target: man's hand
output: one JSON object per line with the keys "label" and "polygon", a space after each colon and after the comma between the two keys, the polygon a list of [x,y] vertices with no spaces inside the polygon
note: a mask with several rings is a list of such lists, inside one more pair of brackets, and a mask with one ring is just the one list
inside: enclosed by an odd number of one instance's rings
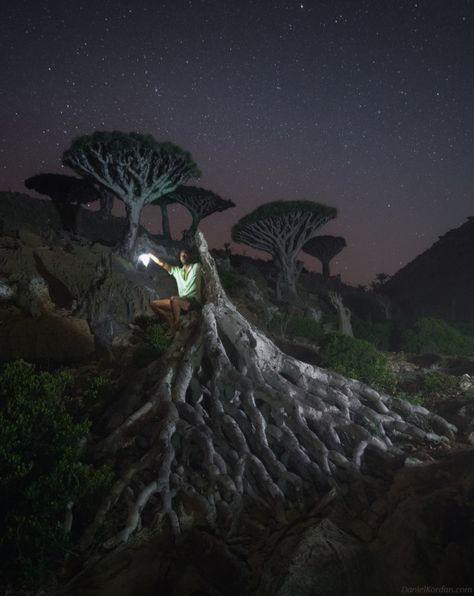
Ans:
{"label": "man's hand", "polygon": [[152,253],[147,253],[151,260],[152,260],[161,267],[165,269],[168,273],[171,271],[171,265],[170,265]]}

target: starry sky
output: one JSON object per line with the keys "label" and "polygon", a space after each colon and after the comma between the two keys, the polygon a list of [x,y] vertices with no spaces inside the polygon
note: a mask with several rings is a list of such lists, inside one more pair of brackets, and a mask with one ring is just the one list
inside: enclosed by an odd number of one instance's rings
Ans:
{"label": "starry sky", "polygon": [[[351,284],[368,284],[379,271],[392,274],[473,213],[474,0],[145,0],[35,0],[3,0],[0,24],[0,190],[24,191],[23,179],[39,172],[68,172],[61,165],[61,155],[74,137],[97,130],[118,130],[150,133],[160,140],[171,140],[190,152],[204,175],[196,183],[234,201],[238,207],[205,220],[201,226],[211,246],[220,247],[230,239],[230,226],[261,203],[274,200],[314,200],[338,208],[338,219],[321,228],[321,234],[344,235],[348,246],[332,263],[331,270]],[[189,223],[188,215],[176,207],[170,216],[176,237]],[[147,207],[142,220],[154,233],[160,230],[159,214]],[[307,268],[320,271],[319,261],[306,257]]]}

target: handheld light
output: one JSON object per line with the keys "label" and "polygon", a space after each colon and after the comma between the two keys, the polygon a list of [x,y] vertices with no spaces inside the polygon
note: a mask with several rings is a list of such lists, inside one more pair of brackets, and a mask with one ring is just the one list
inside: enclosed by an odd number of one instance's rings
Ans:
{"label": "handheld light", "polygon": [[143,253],[138,257],[138,261],[144,264],[146,268],[147,267],[148,267],[150,260],[148,253]]}

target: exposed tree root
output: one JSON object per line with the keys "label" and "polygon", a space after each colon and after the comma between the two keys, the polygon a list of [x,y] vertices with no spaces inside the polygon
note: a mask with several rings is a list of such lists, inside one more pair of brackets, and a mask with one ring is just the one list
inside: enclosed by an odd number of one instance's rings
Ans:
{"label": "exposed tree root", "polygon": [[[404,462],[407,445],[446,441],[452,438],[456,428],[423,408],[377,392],[364,384],[301,362],[284,354],[262,333],[240,315],[223,291],[204,238],[198,233],[198,244],[206,281],[207,299],[201,318],[178,333],[158,376],[156,367],[151,366],[139,407],[128,418],[97,446],[96,452],[107,461],[129,461],[83,537],[82,546],[86,550],[93,542],[96,531],[108,517],[119,519],[120,529],[107,543],[112,546],[128,540],[140,527],[143,515],[157,524],[167,517],[174,531],[178,532],[198,518],[227,531],[234,530],[243,511],[262,510],[267,517],[282,521],[290,511],[300,511],[342,483],[378,475],[375,466]],[[136,436],[146,436],[146,447],[138,447]],[[369,452],[378,456],[368,458]]]}

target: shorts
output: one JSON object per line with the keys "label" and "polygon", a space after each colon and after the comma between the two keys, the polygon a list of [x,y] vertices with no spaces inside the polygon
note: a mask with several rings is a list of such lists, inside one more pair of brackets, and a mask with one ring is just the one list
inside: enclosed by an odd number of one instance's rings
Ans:
{"label": "shorts", "polygon": [[200,302],[195,297],[191,296],[185,297],[183,295],[182,299],[188,301],[190,305],[188,310],[186,312],[196,311],[201,310],[202,306]]}

